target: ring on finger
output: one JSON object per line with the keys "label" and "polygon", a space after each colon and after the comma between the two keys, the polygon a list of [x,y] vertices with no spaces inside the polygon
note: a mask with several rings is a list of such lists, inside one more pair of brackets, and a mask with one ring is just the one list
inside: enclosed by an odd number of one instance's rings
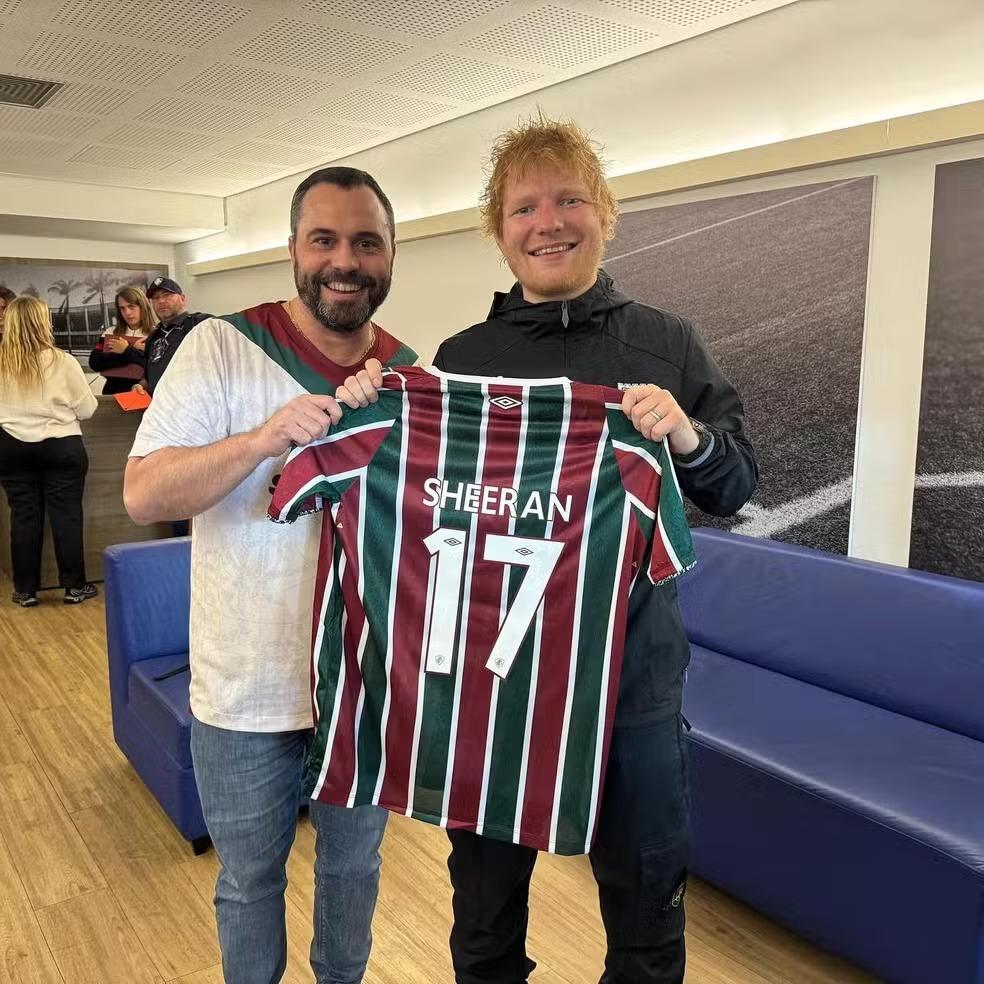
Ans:
{"label": "ring on finger", "polygon": [[657,409],[652,409],[647,412],[647,416],[652,416],[654,419],[654,423],[657,424],[662,420],[663,416]]}

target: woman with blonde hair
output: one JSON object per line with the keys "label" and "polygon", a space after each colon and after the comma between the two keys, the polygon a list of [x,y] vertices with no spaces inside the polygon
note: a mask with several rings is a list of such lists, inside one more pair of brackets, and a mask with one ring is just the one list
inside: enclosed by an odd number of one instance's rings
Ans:
{"label": "woman with blonde hair", "polygon": [[102,392],[108,395],[129,391],[134,383],[143,377],[145,369],[145,341],[154,329],[156,320],[145,293],[135,286],[124,286],[117,291],[115,301],[117,316],[115,326],[108,327],[90,354],[89,365],[92,370],[100,373],[106,380]]}
{"label": "woman with blonde hair", "polygon": [[48,305],[33,297],[19,296],[7,305],[3,335],[0,341],[0,481],[10,505],[11,548],[14,578],[13,603],[28,608],[38,603],[45,512],[49,517],[61,585],[65,590],[64,603],[75,604],[97,595],[96,587],[85,579],[82,499],[88,463],[79,422],[92,416],[98,404],[76,359],[55,347]]}

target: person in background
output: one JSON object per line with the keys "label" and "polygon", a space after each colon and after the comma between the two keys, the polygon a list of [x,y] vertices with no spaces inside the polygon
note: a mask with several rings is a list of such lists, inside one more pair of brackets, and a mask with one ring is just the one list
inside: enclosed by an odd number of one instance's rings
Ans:
{"label": "person in background", "polygon": [[205,313],[187,311],[187,299],[180,285],[172,279],[165,277],[156,277],[147,288],[147,296],[160,320],[154,329],[145,346],[146,359],[144,376],[131,389],[153,396],[156,387],[178,348],[194,327],[212,315]]}
{"label": "person in background", "polygon": [[5,309],[16,296],[14,292],[5,286],[0,286],[0,335],[2,335],[4,328]]}
{"label": "person in background", "polygon": [[107,329],[90,354],[89,367],[104,376],[105,382],[102,393],[108,395],[129,391],[135,382],[144,377],[145,347],[147,339],[154,329],[154,315],[146,296],[138,287],[126,286],[117,291],[115,301],[117,316],[115,325]]}
{"label": "person in background", "polygon": [[11,518],[11,547],[14,578],[13,602],[25,608],[38,605],[45,512],[48,516],[65,604],[75,604],[97,595],[97,588],[85,579],[82,500],[88,461],[78,421],[90,418],[98,406],[77,359],[55,347],[49,308],[36,298],[21,295],[10,302],[5,313],[5,330],[0,343],[0,482],[8,498]]}

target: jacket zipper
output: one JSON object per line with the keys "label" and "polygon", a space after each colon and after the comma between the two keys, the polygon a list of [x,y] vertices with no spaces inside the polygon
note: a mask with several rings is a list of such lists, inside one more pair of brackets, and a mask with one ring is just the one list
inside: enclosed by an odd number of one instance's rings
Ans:
{"label": "jacket zipper", "polygon": [[563,340],[564,352],[564,364],[565,368],[570,368],[568,349],[567,331],[569,324],[569,310],[567,301],[562,301],[561,314],[562,325],[564,330]]}

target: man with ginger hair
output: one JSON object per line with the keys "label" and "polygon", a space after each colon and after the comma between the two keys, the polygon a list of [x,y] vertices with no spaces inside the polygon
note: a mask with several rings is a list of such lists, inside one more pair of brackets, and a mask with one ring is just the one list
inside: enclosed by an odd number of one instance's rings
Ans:
{"label": "man with ginger hair", "polygon": [[[488,319],[444,341],[433,360],[440,370],[465,374],[530,378],[562,377],[624,389],[623,410],[643,435],[668,441],[682,493],[703,510],[714,515],[732,515],[750,498],[758,481],[755,454],[743,431],[742,403],[687,320],[634,301],[620,293],[600,265],[606,241],[612,237],[618,208],[589,137],[573,124],[536,119],[505,133],[494,143],[482,206],[485,232],[493,238],[518,281],[509,293],[496,293]],[[631,592],[623,667],[596,839],[590,852],[609,947],[601,984],[679,984],[685,975],[684,905],[689,847],[681,694],[689,650],[678,609],[675,581],[656,586],[640,576]],[[536,858],[534,849],[450,829],[454,919],[450,946],[458,984],[524,983],[535,966],[525,953],[529,884]],[[344,385],[361,402],[372,400],[381,381],[378,364],[372,362]]]}

